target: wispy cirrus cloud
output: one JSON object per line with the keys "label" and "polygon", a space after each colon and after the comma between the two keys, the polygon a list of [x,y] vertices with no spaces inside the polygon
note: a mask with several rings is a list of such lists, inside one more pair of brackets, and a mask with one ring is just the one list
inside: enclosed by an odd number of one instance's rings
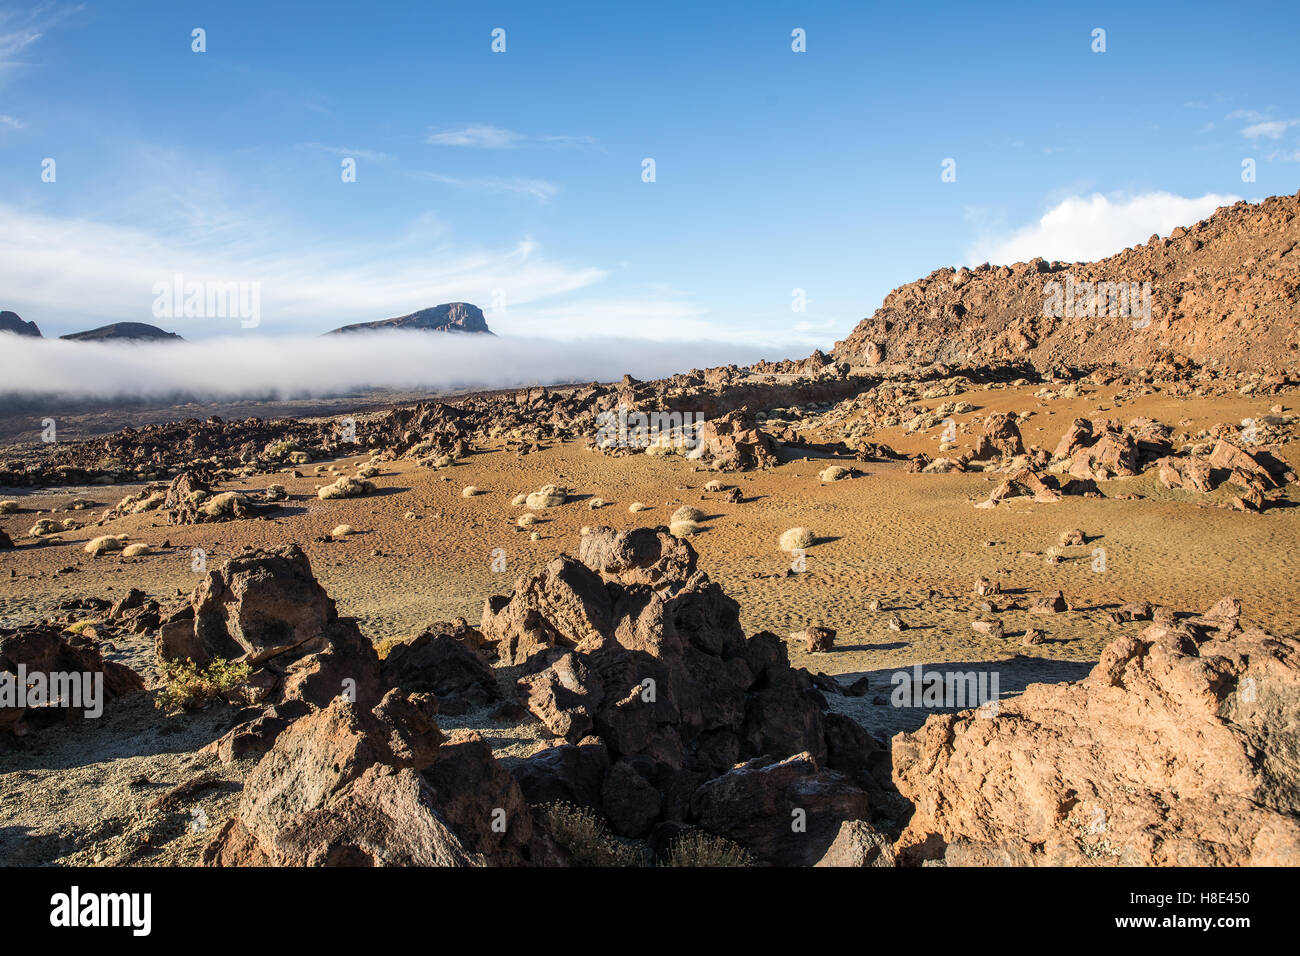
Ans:
{"label": "wispy cirrus cloud", "polygon": [[368,161],[385,162],[389,158],[385,152],[360,148],[335,146],[313,142],[299,144],[300,148],[309,149],[342,157],[364,159]]}
{"label": "wispy cirrus cloud", "polygon": [[489,149],[515,149],[527,147],[573,148],[595,145],[595,138],[588,136],[551,135],[529,135],[487,124],[473,124],[463,126],[430,131],[425,141],[432,145]]}
{"label": "wispy cirrus cloud", "polygon": [[1272,120],[1252,124],[1242,130],[1242,135],[1249,139],[1255,139],[1263,137],[1278,139],[1283,135],[1288,128],[1298,124],[1300,120]]}
{"label": "wispy cirrus cloud", "polygon": [[16,118],[6,114],[0,114],[0,128],[19,129],[26,128],[26,123]]}
{"label": "wispy cirrus cloud", "polygon": [[43,2],[25,10],[0,10],[0,75],[25,63],[23,57],[30,48],[60,21],[82,9],[81,5],[63,6],[50,2]]}
{"label": "wispy cirrus cloud", "polygon": [[421,172],[415,174],[417,178],[461,189],[493,193],[527,195],[542,203],[548,202],[560,192],[560,186],[547,180],[525,177],[458,177],[435,172]]}
{"label": "wispy cirrus cloud", "polygon": [[1243,121],[1249,124],[1241,129],[1242,136],[1250,140],[1264,138],[1278,139],[1292,126],[1300,125],[1300,119],[1275,119],[1271,113],[1250,109],[1238,109],[1227,114],[1225,119]]}

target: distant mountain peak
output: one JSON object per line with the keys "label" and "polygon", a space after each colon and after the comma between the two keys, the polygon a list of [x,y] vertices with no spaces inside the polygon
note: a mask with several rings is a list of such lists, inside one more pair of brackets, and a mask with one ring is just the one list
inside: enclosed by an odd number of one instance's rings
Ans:
{"label": "distant mountain peak", "polygon": [[325,334],[332,334],[388,330],[413,330],[476,333],[491,335],[481,309],[472,304],[464,302],[454,302],[439,305],[394,318],[346,325]]}
{"label": "distant mountain peak", "polygon": [[0,331],[31,337],[43,337],[36,323],[22,320],[17,314],[11,311],[0,311]]}
{"label": "distant mountain peak", "polygon": [[61,336],[62,340],[77,341],[185,341],[180,335],[166,331],[150,324],[135,322],[119,322],[89,330]]}

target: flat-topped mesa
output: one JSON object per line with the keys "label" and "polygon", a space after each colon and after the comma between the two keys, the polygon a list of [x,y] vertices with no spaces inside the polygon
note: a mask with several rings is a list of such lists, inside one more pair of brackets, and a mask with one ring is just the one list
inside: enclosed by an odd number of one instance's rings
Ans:
{"label": "flat-topped mesa", "polygon": [[1299,194],[1222,207],[1205,220],[1092,263],[1048,262],[1040,258],[1013,264],[941,269],[891,292],[873,315],[865,319],[832,351],[833,360],[857,366],[908,363],[983,364],[1000,361],[1031,361],[1039,370],[1059,365],[1145,367],[1170,356],[1231,369],[1266,371],[1300,367],[1300,216]]}
{"label": "flat-topped mesa", "polygon": [[327,334],[333,334],[393,330],[435,331],[492,334],[486,323],[482,310],[473,304],[455,301],[389,319],[351,324],[333,330]]}
{"label": "flat-topped mesa", "polygon": [[178,334],[166,331],[150,324],[137,322],[118,322],[85,331],[60,336],[62,340],[89,342],[94,341],[129,341],[133,342],[152,341],[160,341],[181,342],[185,340]]}

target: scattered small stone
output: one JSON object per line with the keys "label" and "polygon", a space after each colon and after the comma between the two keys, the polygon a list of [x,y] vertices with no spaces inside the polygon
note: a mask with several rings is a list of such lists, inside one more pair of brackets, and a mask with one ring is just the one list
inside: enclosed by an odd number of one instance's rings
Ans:
{"label": "scattered small stone", "polygon": [[1057,590],[1033,601],[1028,608],[1029,612],[1038,614],[1061,613],[1069,609],[1061,591]]}
{"label": "scattered small stone", "polygon": [[820,653],[829,652],[832,648],[836,634],[836,630],[821,626],[810,626],[801,631],[795,632],[789,635],[791,640],[804,641],[808,653]]}
{"label": "scattered small stone", "polygon": [[971,627],[977,634],[995,639],[1001,639],[1004,635],[1004,627],[1001,621],[996,619],[992,620],[981,619],[972,622]]}

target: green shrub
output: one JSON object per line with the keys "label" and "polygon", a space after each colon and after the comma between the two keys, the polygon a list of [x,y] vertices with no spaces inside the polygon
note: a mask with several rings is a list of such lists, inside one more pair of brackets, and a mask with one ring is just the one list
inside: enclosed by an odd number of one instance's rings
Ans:
{"label": "green shrub", "polygon": [[164,686],[155,702],[157,707],[173,712],[198,710],[212,701],[244,697],[242,690],[251,673],[251,668],[247,662],[233,662],[218,658],[210,662],[206,668],[200,667],[188,658],[183,661],[162,661],[158,667],[158,673],[164,682]]}

